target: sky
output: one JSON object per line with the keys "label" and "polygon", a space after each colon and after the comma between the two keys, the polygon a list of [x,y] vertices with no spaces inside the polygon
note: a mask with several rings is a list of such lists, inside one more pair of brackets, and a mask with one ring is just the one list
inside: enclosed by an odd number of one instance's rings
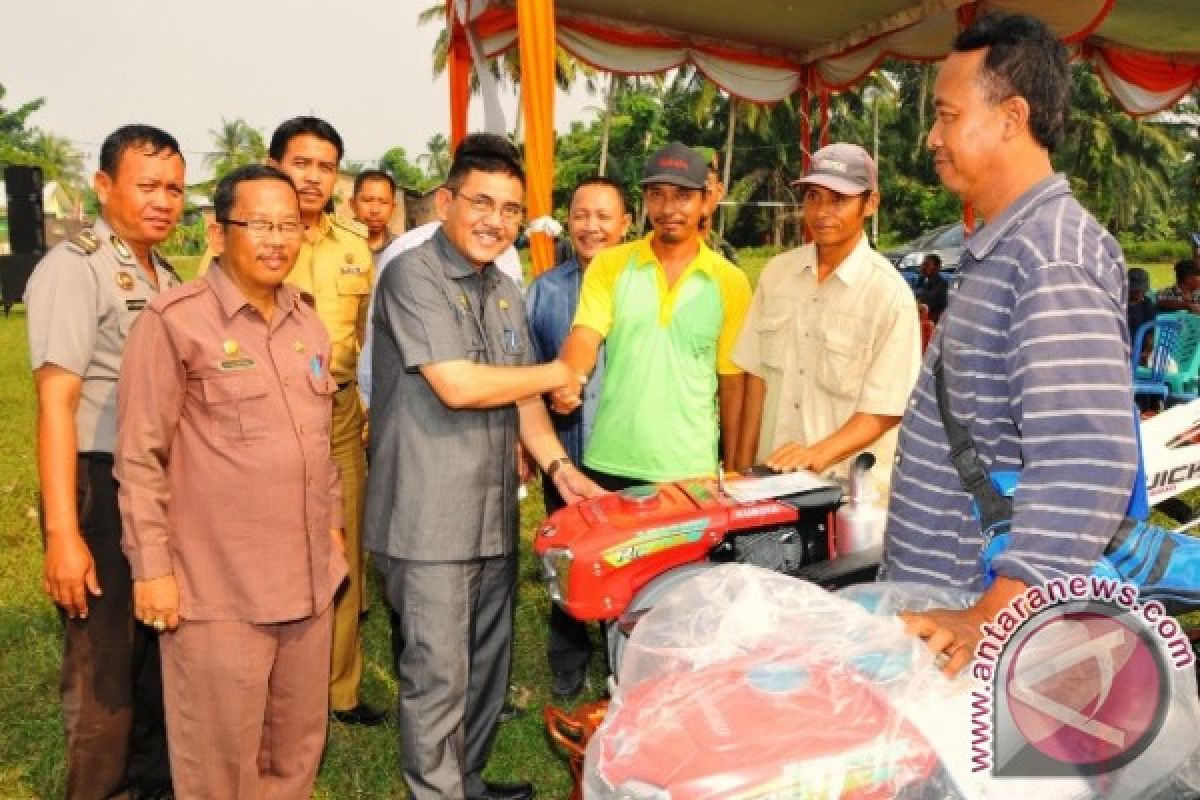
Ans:
{"label": "sky", "polygon": [[[391,146],[404,146],[411,162],[425,150],[425,142],[435,133],[449,134],[449,109],[446,77],[432,78],[431,55],[438,25],[417,26],[417,13],[439,0],[205,0],[199,3],[182,0],[44,0],[38,3],[22,2],[5,9],[5,33],[0,50],[0,83],[8,90],[2,104],[9,109],[41,96],[47,101],[29,123],[72,140],[85,155],[89,174],[104,136],[124,123],[145,122],[174,133],[187,157],[189,183],[207,178],[204,156],[222,119],[243,118],[267,138],[278,123],[295,115],[312,114],[330,121],[344,138],[347,160],[373,162]],[[580,92],[556,97],[556,125],[562,130],[571,120],[588,117],[603,100]],[[502,99],[509,129],[515,121],[516,96],[511,91]],[[470,130],[483,127],[482,104],[474,100],[469,117]]]}

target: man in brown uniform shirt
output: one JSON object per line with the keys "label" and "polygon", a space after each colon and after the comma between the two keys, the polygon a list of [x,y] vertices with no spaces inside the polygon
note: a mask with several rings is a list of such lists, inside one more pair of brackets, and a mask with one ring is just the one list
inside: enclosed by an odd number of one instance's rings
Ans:
{"label": "man in brown uniform shirt", "polygon": [[[363,343],[374,270],[364,224],[326,212],[334,191],[344,144],[338,131],[325,120],[303,115],[281,123],[271,135],[267,163],[286,173],[297,189],[304,234],[294,266],[285,281],[313,297],[317,314],[331,338],[331,359],[327,367],[338,387],[331,400],[333,410],[332,451],[342,479],[346,550],[350,576],[335,600],[330,689],[330,706],[336,720],[348,724],[377,725],[384,721],[384,713],[360,702],[359,691],[363,666],[359,618],[367,607],[365,591],[365,560],[362,555],[361,528],[366,461],[363,443],[365,419],[356,384],[358,358]],[[202,275],[212,254],[210,249],[200,265]]]}
{"label": "man in brown uniform shirt", "polygon": [[124,532],[123,544],[133,572],[135,614],[146,624],[167,630],[162,642],[165,703],[176,797],[310,797],[326,733],[333,594],[347,573],[341,542],[342,511],[339,477],[330,453],[331,397],[337,388],[329,370],[330,342],[308,295],[282,283],[295,261],[303,234],[296,191],[287,176],[271,166],[247,166],[230,173],[219,183],[214,202],[217,221],[209,232],[219,257],[205,277],[154,299],[131,332],[118,385],[119,430],[115,459]]}

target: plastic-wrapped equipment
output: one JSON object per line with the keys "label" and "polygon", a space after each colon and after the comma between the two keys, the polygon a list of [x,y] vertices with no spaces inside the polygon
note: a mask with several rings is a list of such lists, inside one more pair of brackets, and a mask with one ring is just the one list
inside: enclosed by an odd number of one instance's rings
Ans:
{"label": "plastic-wrapped equipment", "polygon": [[896,611],[964,607],[970,597],[929,587],[901,584],[868,584],[834,595],[806,582],[747,565],[725,565],[682,582],[638,622],[626,650],[608,714],[587,748],[583,796],[588,800],[818,800],[1005,798],[1060,800],[1097,797],[1200,797],[1196,749],[1200,734],[1194,674],[1180,671],[1171,680],[1171,747],[1157,755],[1149,778],[1142,776],[1134,794],[1122,777],[994,778],[986,771],[971,771],[972,691],[980,685],[966,673],[950,681],[939,672],[927,647],[904,631]]}

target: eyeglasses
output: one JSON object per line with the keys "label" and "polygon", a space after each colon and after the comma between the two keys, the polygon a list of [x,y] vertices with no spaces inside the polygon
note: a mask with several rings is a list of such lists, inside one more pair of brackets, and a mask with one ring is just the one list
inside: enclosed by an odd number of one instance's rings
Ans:
{"label": "eyeglasses", "polygon": [[300,238],[303,234],[305,228],[302,222],[288,221],[277,223],[265,220],[237,220],[236,219],[218,219],[219,223],[227,225],[235,225],[246,229],[252,237],[262,239],[269,237],[274,231],[278,230],[283,238],[288,239]]}
{"label": "eyeglasses", "polygon": [[[467,195],[457,190],[451,189],[453,195],[465,199],[471,211],[480,216],[489,216],[497,211],[497,203],[495,199],[485,194]],[[501,220],[509,224],[520,223],[525,215],[525,207],[515,203],[506,203],[498,207]]]}

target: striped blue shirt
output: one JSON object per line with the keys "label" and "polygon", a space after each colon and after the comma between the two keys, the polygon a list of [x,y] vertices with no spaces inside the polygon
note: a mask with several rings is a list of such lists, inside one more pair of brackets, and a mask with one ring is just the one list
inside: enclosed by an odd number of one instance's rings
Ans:
{"label": "striped blue shirt", "polygon": [[1135,438],[1128,338],[1125,319],[1126,271],[1119,245],[1072,196],[1064,176],[1054,175],[1041,181],[967,241],[957,285],[929,350],[900,430],[898,465],[894,473],[882,575],[889,580],[906,580],[981,591],[980,558],[983,542],[970,502],[948,457],[949,447],[939,415],[931,367],[941,353],[952,414],[969,430],[988,470],[1019,471],[1010,548],[993,563],[998,573],[1033,584],[1061,575],[1089,572],[1115,531],[1127,508],[1139,457]]}

